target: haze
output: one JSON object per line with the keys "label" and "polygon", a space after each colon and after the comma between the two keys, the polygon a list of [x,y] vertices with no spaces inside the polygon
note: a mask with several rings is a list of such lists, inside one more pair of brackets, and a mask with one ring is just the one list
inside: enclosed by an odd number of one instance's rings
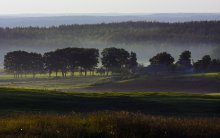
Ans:
{"label": "haze", "polygon": [[0,14],[18,14],[47,13],[51,14],[62,13],[165,13],[182,12],[205,13],[220,12],[220,0],[183,0],[185,1],[179,0],[0,0]]}

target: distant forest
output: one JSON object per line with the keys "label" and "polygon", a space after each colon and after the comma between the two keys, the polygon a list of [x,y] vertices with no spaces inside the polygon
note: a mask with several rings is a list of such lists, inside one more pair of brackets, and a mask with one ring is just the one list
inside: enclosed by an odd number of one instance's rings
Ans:
{"label": "distant forest", "polygon": [[173,23],[146,22],[133,22],[113,23],[107,24],[85,25],[62,25],[57,27],[53,27],[43,28],[36,27],[18,28],[20,27],[12,28],[0,28],[0,37],[1,41],[8,40],[23,40],[27,39],[31,40],[36,39],[48,41],[46,40],[57,40],[61,41],[72,40],[78,41],[77,40],[82,38],[95,39],[106,41],[114,42],[116,43],[120,42],[127,43],[133,42],[154,41],[165,41],[175,43],[175,42],[180,43],[191,43],[195,42],[216,44],[220,44],[220,21],[201,21],[199,22]]}
{"label": "distant forest", "polygon": [[190,50],[193,54],[193,59],[198,60],[204,55],[209,54],[215,58],[220,58],[219,54],[220,50],[220,21],[198,21],[196,22],[174,23],[144,22],[128,22],[103,24],[79,25],[66,25],[47,27],[44,28],[40,27],[29,27],[21,28],[23,27],[9,28],[0,28],[0,63],[2,66],[4,55],[8,52],[16,50],[24,50],[42,53],[59,48],[71,47],[92,48],[97,48],[102,51],[105,48],[112,47],[123,48],[127,50],[136,52],[139,56],[138,61],[142,63],[148,62],[148,59],[159,52],[166,51],[172,53],[176,59],[180,53],[185,50]]}

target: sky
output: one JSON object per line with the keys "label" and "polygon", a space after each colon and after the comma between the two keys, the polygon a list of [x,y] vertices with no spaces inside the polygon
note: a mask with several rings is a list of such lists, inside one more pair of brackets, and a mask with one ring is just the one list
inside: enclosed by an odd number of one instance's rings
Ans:
{"label": "sky", "polygon": [[0,14],[36,14],[34,13],[42,14],[40,13],[55,14],[59,13],[63,14],[68,13],[66,14],[73,13],[175,13],[179,12],[186,13],[212,13],[216,12],[220,13],[220,0],[0,0]]}

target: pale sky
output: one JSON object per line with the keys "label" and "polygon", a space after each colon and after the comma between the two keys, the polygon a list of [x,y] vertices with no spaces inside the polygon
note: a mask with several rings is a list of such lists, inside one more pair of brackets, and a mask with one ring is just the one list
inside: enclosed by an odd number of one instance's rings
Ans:
{"label": "pale sky", "polygon": [[45,13],[51,14],[62,13],[164,13],[183,12],[198,13],[205,13],[220,12],[220,0],[0,0],[0,14],[22,14]]}

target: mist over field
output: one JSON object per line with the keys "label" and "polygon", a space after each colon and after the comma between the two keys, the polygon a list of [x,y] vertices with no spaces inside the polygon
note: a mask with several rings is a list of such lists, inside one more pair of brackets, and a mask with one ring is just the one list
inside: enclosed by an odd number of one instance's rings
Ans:
{"label": "mist over field", "polygon": [[[101,52],[104,48],[111,47],[123,48],[129,51],[133,51],[137,53],[138,58],[138,62],[141,64],[147,65],[149,63],[149,59],[158,53],[166,51],[167,52],[172,53],[173,57],[175,57],[176,61],[177,61],[180,54],[182,52],[185,50],[189,50],[192,51],[192,57],[195,61],[199,59],[203,56],[207,54],[212,54],[216,48],[216,46],[203,44],[196,44],[184,45],[180,43],[178,44],[174,44],[152,43],[151,42],[145,43],[147,42],[139,43],[128,44],[118,43],[116,44],[112,43],[107,43],[102,41],[90,40],[82,40],[76,44],[74,43],[69,43],[65,45],[59,44],[48,44],[45,42],[41,43],[41,45],[34,44],[34,42],[33,41],[33,45],[25,45],[27,46],[21,45],[12,45],[6,46],[6,47],[1,45],[1,55],[0,62],[1,60],[1,65],[3,65],[3,61],[4,55],[8,52],[18,50],[24,50],[30,52],[38,52],[43,54],[44,53],[58,48],[73,47],[94,48],[98,48]],[[216,58],[218,55],[214,56],[212,57]]]}
{"label": "mist over field", "polygon": [[0,138],[6,138],[11,137],[15,138],[74,137],[82,138],[86,137],[99,138],[136,138],[144,137],[157,138],[220,138],[220,30],[220,0],[183,0],[65,0],[1,0],[0,5]]}
{"label": "mist over field", "polygon": [[[0,65],[3,66],[3,57],[8,52],[16,50],[25,50],[31,52],[38,52],[42,53],[59,48],[72,47],[98,48],[100,51],[105,48],[110,47],[114,47],[123,48],[129,51],[137,52],[138,62],[147,66],[149,58],[160,52],[165,51],[171,53],[175,58],[177,60],[180,53],[185,50],[190,50],[192,53],[192,59],[195,61],[199,59],[204,55],[209,54],[214,58],[219,58],[220,40],[219,42],[220,31],[219,26],[220,14],[201,14],[194,14],[186,13],[179,14],[145,14],[141,15],[135,14],[104,14],[74,15],[10,15],[0,16]],[[155,20],[157,22],[150,23]],[[198,21],[203,21],[200,24]],[[195,23],[190,21],[197,21]],[[187,24],[186,22],[191,22]]]}

